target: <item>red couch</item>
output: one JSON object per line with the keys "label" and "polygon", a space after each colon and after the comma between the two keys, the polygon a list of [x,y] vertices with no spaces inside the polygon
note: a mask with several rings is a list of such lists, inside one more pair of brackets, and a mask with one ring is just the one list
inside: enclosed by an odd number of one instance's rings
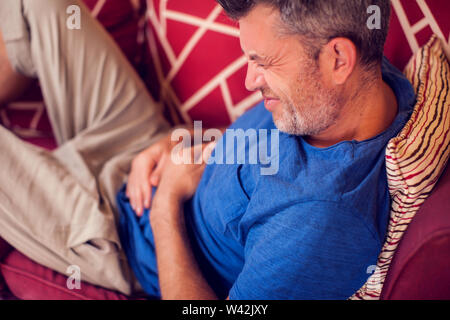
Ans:
{"label": "red couch", "polygon": [[448,164],[446,169],[431,195],[422,206],[410,224],[401,241],[392,262],[384,284],[381,299],[385,300],[396,299],[410,299],[414,300],[421,299],[450,299],[450,177],[450,170]]}
{"label": "red couch", "polygon": [[[220,126],[228,124],[260,100],[259,94],[248,93],[243,86],[246,69],[238,41],[237,26],[226,18],[213,0],[173,0],[169,1],[151,0],[146,1],[124,0],[84,0],[115,39],[147,84],[151,93],[166,105],[166,115],[174,123],[201,120],[208,126]],[[450,204],[447,196],[450,192],[450,174],[448,169],[407,230],[398,248],[387,277],[381,299],[410,299],[439,298],[450,299],[450,220]],[[34,263],[0,239],[0,294],[8,298],[27,299],[130,299],[128,297],[83,282],[80,290],[69,290],[66,285],[67,277]],[[450,5],[447,0],[414,1],[410,0],[393,0],[393,14],[385,54],[400,70],[404,67],[414,51],[428,40],[433,32],[447,41],[450,30]],[[56,147],[51,135],[51,127],[46,117],[38,88],[33,88],[21,101],[11,104],[8,109],[0,114],[0,121],[28,141],[50,149]]]}

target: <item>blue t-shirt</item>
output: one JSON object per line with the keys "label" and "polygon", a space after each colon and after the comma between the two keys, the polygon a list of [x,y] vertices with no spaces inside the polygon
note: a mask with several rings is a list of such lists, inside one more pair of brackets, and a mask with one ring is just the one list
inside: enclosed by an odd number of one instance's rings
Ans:
{"label": "blue t-shirt", "polygon": [[[346,299],[358,290],[370,275],[371,266],[375,265],[385,237],[389,217],[390,203],[385,165],[385,149],[388,141],[404,127],[413,109],[415,97],[411,84],[394,67],[383,61],[383,78],[391,86],[397,98],[399,110],[395,120],[385,132],[365,141],[344,141],[327,148],[317,148],[310,145],[301,137],[275,131],[272,115],[261,104],[245,113],[229,129],[266,129],[269,142],[272,134],[278,133],[279,153],[270,155],[271,146],[267,147],[269,156],[278,161],[278,173],[269,175],[261,175],[261,168],[268,165],[243,163],[207,165],[194,197],[185,204],[186,225],[194,254],[205,278],[220,298],[241,299]],[[122,243],[131,267],[146,292],[156,298],[160,297],[153,240],[147,210],[142,218],[136,217],[124,193],[125,185],[117,196],[121,214],[119,229]],[[234,151],[236,155],[249,154],[258,145],[249,139],[245,145],[226,150],[222,155],[225,161],[227,153]],[[219,144],[225,145],[231,132],[226,132]]]}

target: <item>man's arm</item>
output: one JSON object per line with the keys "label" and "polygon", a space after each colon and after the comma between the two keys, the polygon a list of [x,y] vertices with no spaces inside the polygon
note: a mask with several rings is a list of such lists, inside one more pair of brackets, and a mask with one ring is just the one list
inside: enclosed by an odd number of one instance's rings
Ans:
{"label": "man's arm", "polygon": [[160,198],[156,198],[151,213],[151,223],[154,237],[161,294],[163,299],[213,300],[218,298],[203,277],[191,250],[186,230],[182,206],[182,202],[178,199],[169,195],[166,195]]}
{"label": "man's arm", "polygon": [[[204,170],[205,164],[176,164],[169,160],[162,174],[161,180],[153,201],[150,217],[150,221],[154,238],[161,295],[163,299],[175,299],[204,300],[217,299],[216,295],[203,277],[191,249],[185,225],[183,207],[185,201],[193,196]],[[202,157],[208,156],[212,150],[213,144],[209,144],[203,152]]]}

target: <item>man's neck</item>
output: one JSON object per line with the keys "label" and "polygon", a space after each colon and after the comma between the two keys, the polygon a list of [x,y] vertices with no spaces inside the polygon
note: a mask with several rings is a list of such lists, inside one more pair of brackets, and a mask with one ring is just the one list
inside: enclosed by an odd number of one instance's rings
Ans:
{"label": "man's neck", "polygon": [[371,138],[383,132],[393,123],[398,111],[398,105],[396,97],[393,91],[382,79],[380,74],[379,79],[374,82],[368,89],[360,90],[363,92],[353,99],[349,99],[343,108],[335,124],[319,134],[305,137],[306,142],[314,146],[320,148],[328,147],[343,141],[363,141]]}

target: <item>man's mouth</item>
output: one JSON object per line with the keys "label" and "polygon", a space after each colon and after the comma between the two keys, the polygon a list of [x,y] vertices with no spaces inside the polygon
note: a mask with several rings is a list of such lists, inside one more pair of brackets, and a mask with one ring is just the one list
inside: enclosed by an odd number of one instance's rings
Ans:
{"label": "man's mouth", "polygon": [[268,111],[273,112],[275,108],[278,104],[281,101],[277,98],[276,98],[264,96],[264,104],[266,108]]}

